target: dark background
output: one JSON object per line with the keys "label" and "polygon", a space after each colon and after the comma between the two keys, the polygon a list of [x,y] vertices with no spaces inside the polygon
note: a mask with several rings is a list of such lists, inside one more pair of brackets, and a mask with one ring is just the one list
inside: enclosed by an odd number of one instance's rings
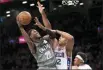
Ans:
{"label": "dark background", "polygon": [[[63,6],[61,3],[62,0],[46,0],[41,2],[46,8],[45,10],[49,20],[50,20],[53,29],[59,29],[67,32],[73,35],[75,39],[75,43],[73,51],[73,59],[77,52],[81,51],[87,54],[88,58],[87,64],[88,63],[93,69],[94,70],[102,70],[103,68],[103,61],[102,63],[103,55],[103,33],[103,7],[102,0],[79,0],[85,4],[81,6],[79,4],[76,6]],[[24,5],[22,3],[23,0],[10,0],[3,3],[0,3],[0,56],[0,70],[34,70],[37,68],[35,59],[34,58],[31,54],[28,48],[26,43],[22,44],[21,45],[18,41],[18,39],[21,35],[21,34],[15,20],[16,13],[21,11],[25,10],[29,11],[32,15],[32,17],[37,16],[41,21],[41,18],[40,13],[39,13],[37,8],[36,7],[36,0],[28,0],[28,3]],[[25,29],[30,28],[30,27],[35,28],[33,25],[34,22],[32,21],[30,25],[25,26]],[[11,12],[11,17],[6,17],[6,11],[8,10],[12,11]],[[31,7],[28,5],[31,3],[35,3],[35,6]],[[60,5],[63,7],[58,7],[58,5]],[[10,41],[13,40],[13,42]],[[56,7],[56,11],[55,9]]]}

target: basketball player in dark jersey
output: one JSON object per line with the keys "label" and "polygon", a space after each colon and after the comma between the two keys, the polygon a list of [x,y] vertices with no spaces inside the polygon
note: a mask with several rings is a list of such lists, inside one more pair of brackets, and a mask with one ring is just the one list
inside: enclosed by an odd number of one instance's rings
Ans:
{"label": "basketball player in dark jersey", "polygon": [[[58,48],[56,51],[56,53],[57,55],[61,55],[61,53],[63,53],[65,55],[66,53],[66,56],[64,56],[61,58],[61,56],[59,57],[57,56],[55,55],[57,58],[57,65],[58,69],[63,69],[63,66],[65,70],[66,69],[70,70],[72,65],[71,66],[72,62],[72,52],[74,44],[74,40],[73,36],[68,33],[58,30],[56,30],[56,33],[60,34],[59,42],[56,38],[55,38],[53,46],[54,48],[54,52],[56,48]],[[39,11],[41,13],[44,25],[46,27],[50,29],[51,29],[51,25],[48,19],[47,18],[46,14],[45,14],[43,5],[40,4],[40,2],[37,2]],[[58,50],[61,49],[62,49],[60,53],[60,51],[57,51]],[[59,62],[58,59],[58,57],[59,58]],[[67,67],[68,65],[68,69]]]}
{"label": "basketball player in dark jersey", "polygon": [[45,31],[48,35],[46,35],[43,37],[41,37],[41,36],[37,30],[33,29],[31,29],[28,33],[26,32],[21,24],[21,22],[18,18],[17,21],[17,23],[20,30],[25,39],[32,54],[35,58],[37,60],[38,66],[39,67],[38,70],[40,69],[44,70],[42,69],[46,70],[47,68],[47,70],[51,69],[55,69],[56,70],[56,60],[55,55],[52,48],[53,43],[52,42],[55,38],[54,32],[53,34],[52,31],[46,28],[41,25],[38,25],[41,24],[38,20],[39,19],[35,18],[35,22],[38,23],[37,25],[36,23],[36,25]]}

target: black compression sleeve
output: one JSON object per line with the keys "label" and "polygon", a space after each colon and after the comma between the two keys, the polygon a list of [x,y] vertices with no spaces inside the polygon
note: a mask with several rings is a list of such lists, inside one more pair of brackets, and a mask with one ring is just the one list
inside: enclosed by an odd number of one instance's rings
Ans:
{"label": "black compression sleeve", "polygon": [[51,39],[56,38],[56,33],[55,33],[48,29],[45,30],[47,34],[49,34]]}

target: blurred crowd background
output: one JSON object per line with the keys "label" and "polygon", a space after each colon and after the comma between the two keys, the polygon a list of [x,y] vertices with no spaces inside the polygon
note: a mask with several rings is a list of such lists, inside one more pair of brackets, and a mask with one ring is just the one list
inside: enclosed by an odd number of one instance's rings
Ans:
{"label": "blurred crowd background", "polygon": [[[87,63],[94,69],[92,70],[102,70],[103,68],[103,28],[103,9],[102,0],[80,0],[78,1],[84,4],[80,5],[82,4],[79,4],[75,6],[66,6],[61,4],[62,0],[41,0],[42,4],[47,8],[45,10],[48,18],[50,21],[53,28],[53,29],[57,29],[65,31],[73,35],[75,39],[75,43],[73,51],[73,60],[77,52],[81,51],[87,54],[88,59]],[[37,0],[30,0],[26,2],[29,2],[25,4],[21,3],[24,1],[22,0],[19,1],[15,0],[3,0],[6,2],[1,2],[1,0],[0,1],[0,70],[33,70],[37,69],[37,65],[36,61],[32,55],[31,54],[26,43],[25,42],[24,38],[22,37],[18,27],[17,26],[15,19],[15,16],[18,11],[22,11],[25,10],[29,11],[32,15],[33,17],[36,16],[41,20],[41,17],[36,7],[36,1]],[[33,25],[34,23],[33,21],[28,25],[23,27],[27,30],[31,27],[34,28],[35,28]],[[30,7],[30,3],[34,3],[35,5],[31,6]],[[10,13],[6,13],[9,9]],[[42,32],[41,34],[43,34]],[[7,16],[8,15],[10,16]]]}

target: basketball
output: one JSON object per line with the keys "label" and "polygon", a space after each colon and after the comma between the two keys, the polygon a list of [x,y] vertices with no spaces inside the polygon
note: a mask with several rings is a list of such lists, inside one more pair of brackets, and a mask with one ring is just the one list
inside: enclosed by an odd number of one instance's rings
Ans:
{"label": "basketball", "polygon": [[27,25],[31,22],[31,18],[32,18],[30,13],[26,11],[23,11],[19,13],[16,18],[17,22],[18,22],[23,25]]}

